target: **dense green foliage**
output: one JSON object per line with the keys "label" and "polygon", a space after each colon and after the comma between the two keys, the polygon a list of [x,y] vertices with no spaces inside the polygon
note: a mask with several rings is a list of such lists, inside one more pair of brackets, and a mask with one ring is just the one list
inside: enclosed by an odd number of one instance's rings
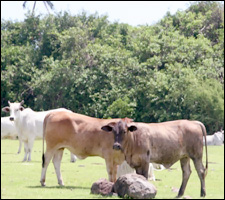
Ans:
{"label": "dense green foliage", "polygon": [[32,15],[28,13],[26,18],[23,22],[1,21],[1,103],[2,107],[6,105],[8,100],[15,101],[25,100],[25,105],[35,110],[45,110],[60,107],[64,107],[80,113],[99,118],[118,117],[131,117],[137,121],[150,122],[159,122],[183,118],[203,121],[209,134],[224,127],[224,11],[223,4],[219,2],[195,2],[185,11],[178,11],[174,16],[168,12],[164,18],[155,25],[150,25],[133,27],[127,24],[108,21],[107,16],[100,16],[96,14],[88,15],[84,12],[74,17],[66,12],[44,17]]}

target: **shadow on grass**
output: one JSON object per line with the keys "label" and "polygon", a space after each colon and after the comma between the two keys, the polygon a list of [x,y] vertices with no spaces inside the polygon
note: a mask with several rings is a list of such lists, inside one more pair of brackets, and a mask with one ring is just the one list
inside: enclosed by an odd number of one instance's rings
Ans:
{"label": "shadow on grass", "polygon": [[86,189],[90,190],[92,188],[88,187],[74,186],[43,186],[45,187],[41,186],[27,186],[27,188],[36,189],[34,188],[39,189],[63,189],[67,190],[76,189]]}
{"label": "shadow on grass", "polygon": [[36,163],[40,163],[41,166],[42,162],[43,161],[37,161],[23,162],[22,160],[20,161],[6,161],[1,163],[20,163],[26,165],[26,164],[28,165],[31,164],[29,165]]}
{"label": "shadow on grass", "polygon": [[17,153],[11,153],[5,152],[1,152],[2,155],[17,155]]}

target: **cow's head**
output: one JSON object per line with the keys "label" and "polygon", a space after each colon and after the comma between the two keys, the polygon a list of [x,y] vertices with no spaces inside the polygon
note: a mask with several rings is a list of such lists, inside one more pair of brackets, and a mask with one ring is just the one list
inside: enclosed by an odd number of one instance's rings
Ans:
{"label": "cow's head", "polygon": [[123,148],[122,148],[124,140],[127,134],[129,134],[129,132],[133,132],[133,131],[137,130],[137,127],[132,125],[128,125],[128,123],[134,121],[128,118],[123,118],[125,119],[122,119],[118,122],[112,122],[107,125],[102,127],[101,129],[107,132],[113,132],[114,136],[114,140],[113,149],[118,150],[122,150],[123,152]]}
{"label": "cow's head", "polygon": [[12,102],[8,101],[9,106],[2,108],[2,112],[3,111],[7,113],[10,112],[10,121],[15,121],[19,118],[20,114],[20,112],[24,110],[24,107],[21,105],[25,102],[23,100],[19,103],[10,103]]}

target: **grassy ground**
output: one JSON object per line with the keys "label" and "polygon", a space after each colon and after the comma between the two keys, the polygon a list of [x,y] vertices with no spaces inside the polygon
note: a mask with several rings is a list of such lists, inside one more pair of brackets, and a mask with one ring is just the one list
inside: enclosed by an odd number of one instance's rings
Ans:
{"label": "grassy ground", "polygon": [[[99,195],[94,195],[90,194],[90,189],[93,183],[94,182],[101,178],[107,178],[107,174],[104,160],[99,157],[90,157],[84,160],[79,160],[75,163],[70,163],[70,156],[69,151],[65,150],[62,162],[61,169],[64,182],[66,186],[62,188],[58,186],[53,164],[50,163],[47,171],[46,180],[46,187],[40,187],[41,165],[42,143],[40,139],[35,142],[32,154],[32,161],[23,163],[21,162],[24,156],[23,152],[18,155],[16,153],[18,149],[18,140],[5,140],[1,140],[1,198],[8,199],[20,198],[21,199],[30,199],[37,198],[41,199],[45,198],[58,199],[77,199],[95,199],[106,198]],[[208,148],[209,156],[209,167],[208,174],[206,178],[206,198],[215,199],[224,199],[224,146],[211,146]],[[155,174],[157,181],[153,182],[158,191],[155,199],[170,199],[176,196],[181,183],[181,171],[179,161],[176,164],[172,166],[172,170],[155,171]],[[187,186],[184,196],[198,199],[200,196],[200,182],[192,163],[192,173]],[[119,197],[106,197],[109,199],[114,199]],[[205,156],[204,158],[204,166],[205,164]]]}

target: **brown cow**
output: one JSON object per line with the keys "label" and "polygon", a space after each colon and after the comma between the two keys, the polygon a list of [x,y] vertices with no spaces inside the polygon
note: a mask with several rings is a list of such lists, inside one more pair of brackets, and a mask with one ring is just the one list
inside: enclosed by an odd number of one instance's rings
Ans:
{"label": "brown cow", "polygon": [[153,162],[164,165],[167,169],[180,159],[183,176],[182,184],[179,191],[178,196],[179,197],[183,195],[188,180],[191,173],[190,164],[190,157],[193,161],[201,182],[201,196],[206,196],[205,187],[205,177],[207,173],[208,164],[207,147],[206,148],[206,167],[205,169],[202,162],[203,150],[203,134],[206,141],[206,130],[204,125],[200,121],[178,120],[176,121],[172,121],[160,123],[139,123],[135,122],[127,123],[123,121],[116,122],[112,122],[107,125],[102,127],[103,130],[114,133],[115,142],[113,146],[114,149],[121,150],[125,155],[126,160],[131,167],[135,168],[137,173],[142,175],[148,178],[148,170],[149,162]]}
{"label": "brown cow", "polygon": [[[61,174],[60,170],[60,166],[64,148],[67,148],[79,158],[83,159],[89,156],[99,156],[105,159],[107,170],[109,177],[109,181],[116,182],[117,165],[122,163],[125,159],[123,154],[121,152],[113,150],[112,148],[114,141],[113,134],[107,134],[100,128],[105,125],[111,122],[117,122],[122,119],[99,119],[75,113],[63,112],[53,112],[46,115],[44,122],[43,135],[44,133],[43,142],[43,151],[44,153],[44,138],[45,138],[47,147],[45,154],[43,154],[43,160],[41,178],[40,182],[42,186],[45,186],[46,171],[50,161],[53,156],[53,162],[57,176],[59,185],[64,185]],[[125,118],[127,122],[132,119]]]}

